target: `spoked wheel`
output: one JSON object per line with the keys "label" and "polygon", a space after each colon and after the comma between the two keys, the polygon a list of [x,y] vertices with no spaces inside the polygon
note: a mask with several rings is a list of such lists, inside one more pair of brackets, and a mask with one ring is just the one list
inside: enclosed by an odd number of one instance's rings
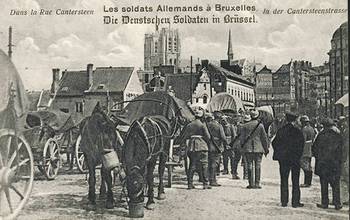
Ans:
{"label": "spoked wheel", "polygon": [[0,219],[3,220],[14,219],[19,213],[26,203],[30,195],[33,186],[34,174],[34,165],[33,156],[29,145],[22,135],[16,134],[14,130],[6,129],[1,129],[0,132]]}
{"label": "spoked wheel", "polygon": [[58,173],[60,166],[60,161],[59,146],[56,140],[52,138],[49,138],[45,144],[43,154],[43,159],[41,169],[44,174],[48,180],[52,180],[55,179]]}
{"label": "spoked wheel", "polygon": [[75,154],[77,165],[79,171],[84,174],[88,173],[88,169],[85,158],[84,153],[81,151],[80,146],[81,139],[81,135],[79,135],[79,137],[77,139],[75,149]]}

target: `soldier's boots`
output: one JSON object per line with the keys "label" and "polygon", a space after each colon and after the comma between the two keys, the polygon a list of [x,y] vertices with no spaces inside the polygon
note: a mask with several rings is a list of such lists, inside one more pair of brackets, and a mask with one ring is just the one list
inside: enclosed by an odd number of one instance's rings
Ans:
{"label": "soldier's boots", "polygon": [[205,182],[203,184],[203,189],[211,189],[212,187],[207,184],[209,183]]}
{"label": "soldier's boots", "polygon": [[311,187],[312,179],[313,172],[311,171],[307,171],[309,172],[305,172],[304,183],[305,184],[301,184],[300,187],[305,187],[303,188],[307,187]]}

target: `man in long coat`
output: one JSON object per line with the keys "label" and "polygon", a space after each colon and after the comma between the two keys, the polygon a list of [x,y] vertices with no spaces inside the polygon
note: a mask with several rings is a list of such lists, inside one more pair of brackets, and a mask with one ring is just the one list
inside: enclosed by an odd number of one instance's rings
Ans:
{"label": "man in long coat", "polygon": [[207,125],[211,138],[211,140],[209,144],[209,178],[210,186],[221,186],[217,182],[216,176],[217,170],[220,165],[220,158],[221,154],[224,150],[224,145],[227,145],[227,140],[222,125],[216,120],[214,120],[214,116],[210,113],[207,113],[206,116]]}
{"label": "man in long coat", "polygon": [[337,210],[341,209],[342,207],[340,200],[340,178],[341,172],[342,154],[342,150],[343,141],[339,129],[335,128],[335,124],[332,119],[326,118],[323,123],[324,128],[318,135],[312,147],[312,151],[313,155],[316,159],[315,174],[320,177],[321,191],[321,204],[317,204],[317,207],[322,208],[328,208],[329,203],[328,192],[328,185],[330,184],[332,188],[333,198],[333,202]]}
{"label": "man in long coat", "polygon": [[302,132],[304,136],[304,140],[305,142],[304,146],[303,153],[300,163],[301,163],[301,167],[304,172],[304,184],[301,185],[301,187],[310,187],[312,182],[312,176],[313,174],[311,164],[311,160],[312,156],[311,147],[315,138],[316,134],[316,133],[314,129],[310,124],[309,116],[303,115],[300,119],[302,127]]}
{"label": "man in long coat", "polygon": [[210,135],[207,128],[205,124],[202,120],[204,114],[203,110],[196,110],[195,115],[196,119],[188,124],[183,130],[179,139],[183,144],[187,139],[189,140],[188,147],[188,153],[190,160],[191,165],[189,169],[187,178],[188,182],[188,189],[192,189],[195,188],[193,184],[193,175],[196,170],[196,166],[199,166],[200,170],[199,174],[201,175],[203,182],[203,189],[209,189],[212,187],[208,186],[208,146],[210,139]]}
{"label": "man in long coat", "polygon": [[292,207],[296,208],[304,206],[300,201],[300,188],[299,184],[300,172],[300,160],[302,156],[304,145],[304,138],[303,134],[300,129],[296,127],[295,123],[298,116],[290,111],[285,114],[287,123],[278,130],[276,135],[272,143],[273,149],[274,149],[273,160],[277,160],[279,163],[279,168],[281,179],[280,191],[281,195],[281,203],[282,207],[286,207],[288,203],[289,197],[288,182],[290,171],[292,174]]}
{"label": "man in long coat", "polygon": [[[261,166],[262,156],[263,154],[267,155],[269,152],[268,148],[269,144],[266,132],[265,132],[263,124],[258,120],[259,112],[256,110],[252,110],[251,115],[252,121],[248,122],[241,127],[241,133],[240,140],[241,146],[246,157],[248,169],[248,180],[249,184],[247,187],[249,190],[255,188],[260,189]],[[253,174],[253,167],[255,172],[255,177]]]}

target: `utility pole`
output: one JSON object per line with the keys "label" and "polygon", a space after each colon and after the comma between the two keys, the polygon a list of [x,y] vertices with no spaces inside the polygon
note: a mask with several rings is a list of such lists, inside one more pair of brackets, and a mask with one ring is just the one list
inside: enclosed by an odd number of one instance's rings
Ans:
{"label": "utility pole", "polygon": [[14,46],[12,43],[12,28],[10,25],[9,30],[9,40],[8,49],[9,47],[8,51],[8,55],[11,60],[12,56],[12,46]]}
{"label": "utility pole", "polygon": [[193,104],[192,98],[193,100],[192,94],[193,90],[192,86],[193,82],[192,83],[193,78],[192,80],[193,75],[192,64],[193,63],[192,56],[190,58],[190,99],[191,97],[190,103]]}

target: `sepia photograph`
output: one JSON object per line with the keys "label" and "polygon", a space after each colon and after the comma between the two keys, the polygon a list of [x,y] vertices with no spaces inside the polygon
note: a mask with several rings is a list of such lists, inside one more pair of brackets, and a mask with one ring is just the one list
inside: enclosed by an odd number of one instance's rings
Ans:
{"label": "sepia photograph", "polygon": [[321,219],[349,220],[349,87],[348,2],[344,0],[234,0],[230,1],[222,0],[145,0],[141,1],[113,0],[0,0],[0,220],[106,219],[185,220],[267,219],[280,220]]}

